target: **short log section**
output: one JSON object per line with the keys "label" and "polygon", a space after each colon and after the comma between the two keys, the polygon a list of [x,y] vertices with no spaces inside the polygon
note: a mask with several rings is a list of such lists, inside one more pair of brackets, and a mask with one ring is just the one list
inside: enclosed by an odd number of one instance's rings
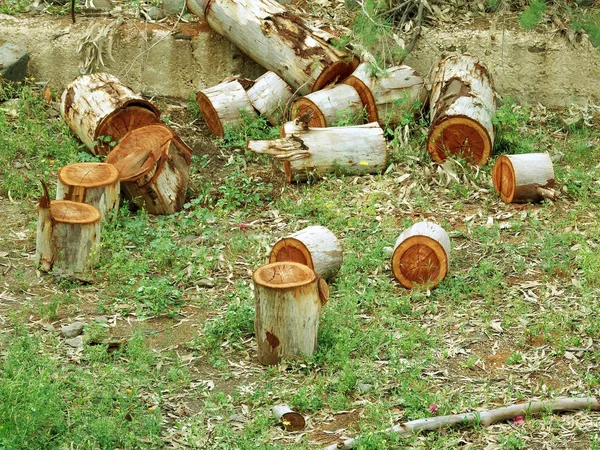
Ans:
{"label": "short log section", "polygon": [[275,0],[186,0],[188,10],[204,19],[214,31],[227,38],[243,52],[263,67],[276,73],[301,95],[321,89],[338,79],[343,79],[352,73],[358,64],[358,59],[353,57],[346,51],[335,48],[329,42],[335,37],[325,31],[311,27],[299,16],[290,12]]}
{"label": "short log section", "polygon": [[308,266],[293,262],[279,262],[262,266],[253,273],[256,312],[254,325],[255,329],[259,362],[265,365],[277,365],[283,358],[296,359],[312,355],[317,345],[317,336],[321,307],[328,299],[329,294],[326,282],[315,274]]}
{"label": "short log section", "polygon": [[492,152],[494,137],[494,129],[492,120],[495,115],[496,101],[492,79],[488,71],[474,56],[454,54],[447,57],[436,64],[430,72],[431,93],[430,98],[430,111],[431,123],[427,143],[427,149],[434,161],[442,164],[448,156],[459,156],[479,166],[485,165]]}
{"label": "short log section", "polygon": [[38,206],[38,214],[35,263],[38,268],[46,272],[52,271],[58,277],[79,279],[86,278],[85,273],[97,263],[100,238],[100,212],[94,207],[88,204],[63,200],[50,201],[46,188],[45,193],[40,199]]}
{"label": "short log section", "polygon": [[198,91],[196,97],[199,108],[210,131],[217,136],[224,136],[226,127],[229,127],[234,130],[242,126],[244,122],[244,115],[251,117],[256,117],[256,113],[244,88],[238,80],[227,80],[213,87]]}
{"label": "short log section", "polygon": [[104,163],[89,163],[78,163],[65,166],[59,170],[56,197],[57,200],[67,200],[89,204],[98,209],[103,220],[119,207],[120,187],[119,172],[113,165]]}
{"label": "short log section", "polygon": [[60,107],[62,117],[71,129],[94,155],[107,155],[111,149],[127,132],[142,126],[160,122],[158,109],[151,103],[143,99],[121,83],[115,76],[105,73],[94,73],[80,76],[70,83],[63,92]]}
{"label": "short log section", "polygon": [[556,201],[554,170],[551,158],[547,153],[530,153],[532,154],[502,155],[498,157],[493,168],[492,177],[494,188],[505,203],[516,203],[539,202],[545,199]]}
{"label": "short log section", "polygon": [[355,88],[346,84],[337,84],[309,94],[296,100],[292,106],[292,111],[291,118],[294,119],[310,111],[312,112],[312,118],[308,124],[310,127],[323,127],[334,126],[342,120],[351,124],[363,124],[365,117],[362,100]]}
{"label": "short log section", "polygon": [[309,121],[310,119],[299,118],[294,121],[288,122],[282,127],[281,138],[276,140],[247,141],[247,149],[260,154],[269,154],[282,163],[283,171],[288,182],[299,182],[311,179],[317,179],[329,173],[336,173],[352,175],[362,175],[372,173],[380,173],[385,169],[387,158],[387,148],[383,131],[378,123],[344,127],[313,128],[307,126],[303,120]]}
{"label": "short log section", "polygon": [[333,278],[338,272],[343,262],[343,251],[339,241],[336,237],[334,233],[324,226],[310,226],[277,241],[271,250],[268,263],[283,262],[288,261],[300,263],[306,265],[314,271],[320,277],[326,280]]}
{"label": "short log section", "polygon": [[427,90],[425,86],[423,77],[411,67],[403,65],[390,68],[380,73],[376,73],[373,67],[367,63],[362,63],[357,68],[343,83],[355,87],[367,112],[368,122],[378,121],[382,127],[393,127],[400,123],[406,113],[415,112],[417,107],[427,101]]}
{"label": "short log section", "polygon": [[129,132],[107,157],[106,162],[115,166],[119,172],[122,190],[125,196],[135,204],[146,209],[151,214],[160,215],[171,214],[180,210],[184,204],[188,185],[191,157],[191,151],[167,125],[150,125]]}
{"label": "short log section", "polygon": [[450,246],[450,238],[443,228],[433,222],[423,221],[415,224],[403,231],[396,242],[391,261],[392,271],[395,277],[401,285],[409,289],[418,285],[430,288],[437,286],[446,276],[449,268]]}
{"label": "short log section", "polygon": [[257,78],[253,86],[247,90],[248,97],[251,103],[258,112],[267,118],[272,125],[278,125],[283,123],[286,112],[289,110],[294,94],[292,89],[285,81],[272,71],[270,71]]}
{"label": "short log section", "polygon": [[276,418],[283,426],[285,430],[290,432],[297,431],[304,429],[306,423],[304,417],[300,414],[290,409],[288,405],[282,404],[284,405],[275,405],[272,410]]}

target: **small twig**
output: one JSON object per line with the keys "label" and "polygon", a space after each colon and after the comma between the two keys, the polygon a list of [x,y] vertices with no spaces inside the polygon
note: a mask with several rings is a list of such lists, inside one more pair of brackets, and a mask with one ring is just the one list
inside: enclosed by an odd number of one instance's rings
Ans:
{"label": "small twig", "polygon": [[404,60],[412,51],[415,45],[417,40],[421,33],[423,17],[424,1],[422,0],[419,3],[417,15],[416,20],[416,26],[413,30],[411,41],[406,49],[404,54],[398,64],[402,64]]}

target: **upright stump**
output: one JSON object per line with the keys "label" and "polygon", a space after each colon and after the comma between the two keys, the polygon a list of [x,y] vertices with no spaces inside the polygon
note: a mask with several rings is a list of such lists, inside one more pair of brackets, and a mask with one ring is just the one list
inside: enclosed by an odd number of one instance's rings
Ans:
{"label": "upright stump", "polygon": [[503,155],[498,157],[493,168],[492,177],[494,188],[500,195],[501,199],[506,203],[540,202],[544,199],[555,200],[557,195],[554,190],[555,182],[552,160],[547,153],[529,153],[531,154]]}

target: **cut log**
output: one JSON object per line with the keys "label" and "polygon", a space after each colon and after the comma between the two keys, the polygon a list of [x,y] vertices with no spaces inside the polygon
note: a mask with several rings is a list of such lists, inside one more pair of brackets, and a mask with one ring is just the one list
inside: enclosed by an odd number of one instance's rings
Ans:
{"label": "cut log", "polygon": [[196,97],[199,108],[210,131],[217,136],[224,137],[225,128],[238,129],[244,124],[244,114],[250,117],[256,117],[256,113],[244,88],[240,82],[236,80],[227,80],[213,87],[197,92]]}
{"label": "cut log", "polygon": [[485,165],[492,151],[494,138],[494,130],[492,120],[495,115],[496,101],[492,79],[487,69],[472,55],[449,55],[436,64],[431,71],[429,79],[431,84],[430,107],[431,124],[427,142],[427,149],[434,161],[442,164],[448,156],[460,156],[479,166]]}
{"label": "cut log", "polygon": [[438,285],[445,277],[449,269],[450,243],[449,237],[443,228],[433,222],[423,221],[415,224],[403,231],[396,242],[391,261],[392,271],[396,279],[405,287],[410,289],[417,285],[422,285],[428,288],[432,288]]}
{"label": "cut log", "polygon": [[554,172],[551,157],[546,153],[530,153],[532,154],[504,155],[498,157],[493,168],[492,177],[495,190],[499,193],[502,200],[507,203],[539,202],[545,199],[556,200]]}
{"label": "cut log", "polygon": [[337,79],[344,79],[358,66],[358,60],[345,51],[333,47],[329,42],[333,36],[324,31],[315,29],[306,24],[302,18],[290,12],[275,0],[187,0],[187,7],[192,13],[201,17],[218,33],[227,38],[247,55],[263,67],[277,74],[302,95],[321,89]]}
{"label": "cut log", "polygon": [[284,358],[295,359],[312,355],[316,347],[320,311],[322,306],[328,299],[328,290],[326,282],[315,274],[308,266],[293,262],[279,262],[263,266],[256,270],[253,275],[256,312],[254,325],[256,334],[259,362],[265,365],[276,365]]}
{"label": "cut log", "polygon": [[80,163],[68,165],[61,168],[58,173],[58,178],[56,200],[67,200],[89,204],[98,209],[103,220],[118,208],[120,195],[120,183],[118,170],[112,164],[98,163],[93,163]]}
{"label": "cut log", "polygon": [[276,140],[248,141],[247,149],[259,154],[268,154],[281,161],[287,182],[298,181],[305,181],[311,178],[318,178],[330,173],[340,173],[354,175],[361,175],[371,173],[379,173],[386,168],[387,149],[383,131],[377,123],[344,127],[315,128],[307,127],[305,123],[298,119],[287,123],[282,128],[282,138]]}
{"label": "cut log", "polygon": [[378,121],[382,127],[393,127],[400,123],[406,113],[416,112],[416,108],[426,102],[428,94],[424,84],[424,80],[419,73],[409,66],[403,65],[390,68],[381,73],[374,72],[373,67],[367,63],[362,63],[357,68],[343,83],[354,87],[358,93],[365,108],[370,122]]}
{"label": "cut log", "polygon": [[38,206],[38,214],[35,263],[38,268],[43,271],[48,272],[52,270],[55,275],[64,278],[85,278],[84,274],[97,263],[100,238],[100,212],[94,207],[88,204],[63,200],[50,201],[46,187],[44,186],[45,193],[40,199]]}
{"label": "cut log", "polygon": [[302,430],[305,426],[305,421],[304,417],[300,414],[290,409],[288,405],[275,405],[272,409],[276,419],[280,421],[284,427],[286,431],[298,431]]}
{"label": "cut log", "polygon": [[188,183],[191,160],[191,151],[167,125],[151,125],[131,131],[122,140],[111,152],[105,161],[114,165],[119,172],[123,194],[135,204],[146,209],[149,213],[157,215],[171,214],[182,209],[185,200]]}
{"label": "cut log", "polygon": [[314,127],[324,127],[333,126],[341,120],[346,120],[353,124],[361,124],[365,122],[364,117],[364,108],[362,100],[355,88],[346,84],[337,84],[318,91],[313,92],[296,100],[293,105],[291,118],[293,119],[307,113],[309,110],[313,113],[312,118],[308,125]]}
{"label": "cut log", "polygon": [[294,95],[292,88],[281,78],[275,72],[270,71],[257,78],[253,86],[247,90],[247,94],[250,101],[256,110],[261,114],[265,116],[272,125],[278,125],[284,122],[285,114],[288,110]]}
{"label": "cut log", "polygon": [[277,241],[271,250],[269,258],[270,263],[290,261],[303,264],[314,270],[317,275],[323,279],[328,280],[335,276],[339,270],[343,261],[343,250],[337,238],[328,228],[321,226],[310,226]]}
{"label": "cut log", "polygon": [[135,94],[128,88],[122,85],[115,76],[105,73],[94,73],[80,76],[70,83],[63,93],[60,107],[62,116],[71,129],[94,155],[106,155],[112,147],[108,141],[117,142],[129,131],[145,125],[159,122],[159,111],[154,105]]}

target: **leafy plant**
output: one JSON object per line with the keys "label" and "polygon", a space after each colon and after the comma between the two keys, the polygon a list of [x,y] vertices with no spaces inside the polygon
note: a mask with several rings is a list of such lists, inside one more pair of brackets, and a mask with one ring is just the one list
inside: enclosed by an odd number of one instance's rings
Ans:
{"label": "leafy plant", "polygon": [[543,0],[530,0],[530,4],[519,16],[519,22],[525,30],[532,30],[541,22],[543,15],[547,8],[547,3]]}

